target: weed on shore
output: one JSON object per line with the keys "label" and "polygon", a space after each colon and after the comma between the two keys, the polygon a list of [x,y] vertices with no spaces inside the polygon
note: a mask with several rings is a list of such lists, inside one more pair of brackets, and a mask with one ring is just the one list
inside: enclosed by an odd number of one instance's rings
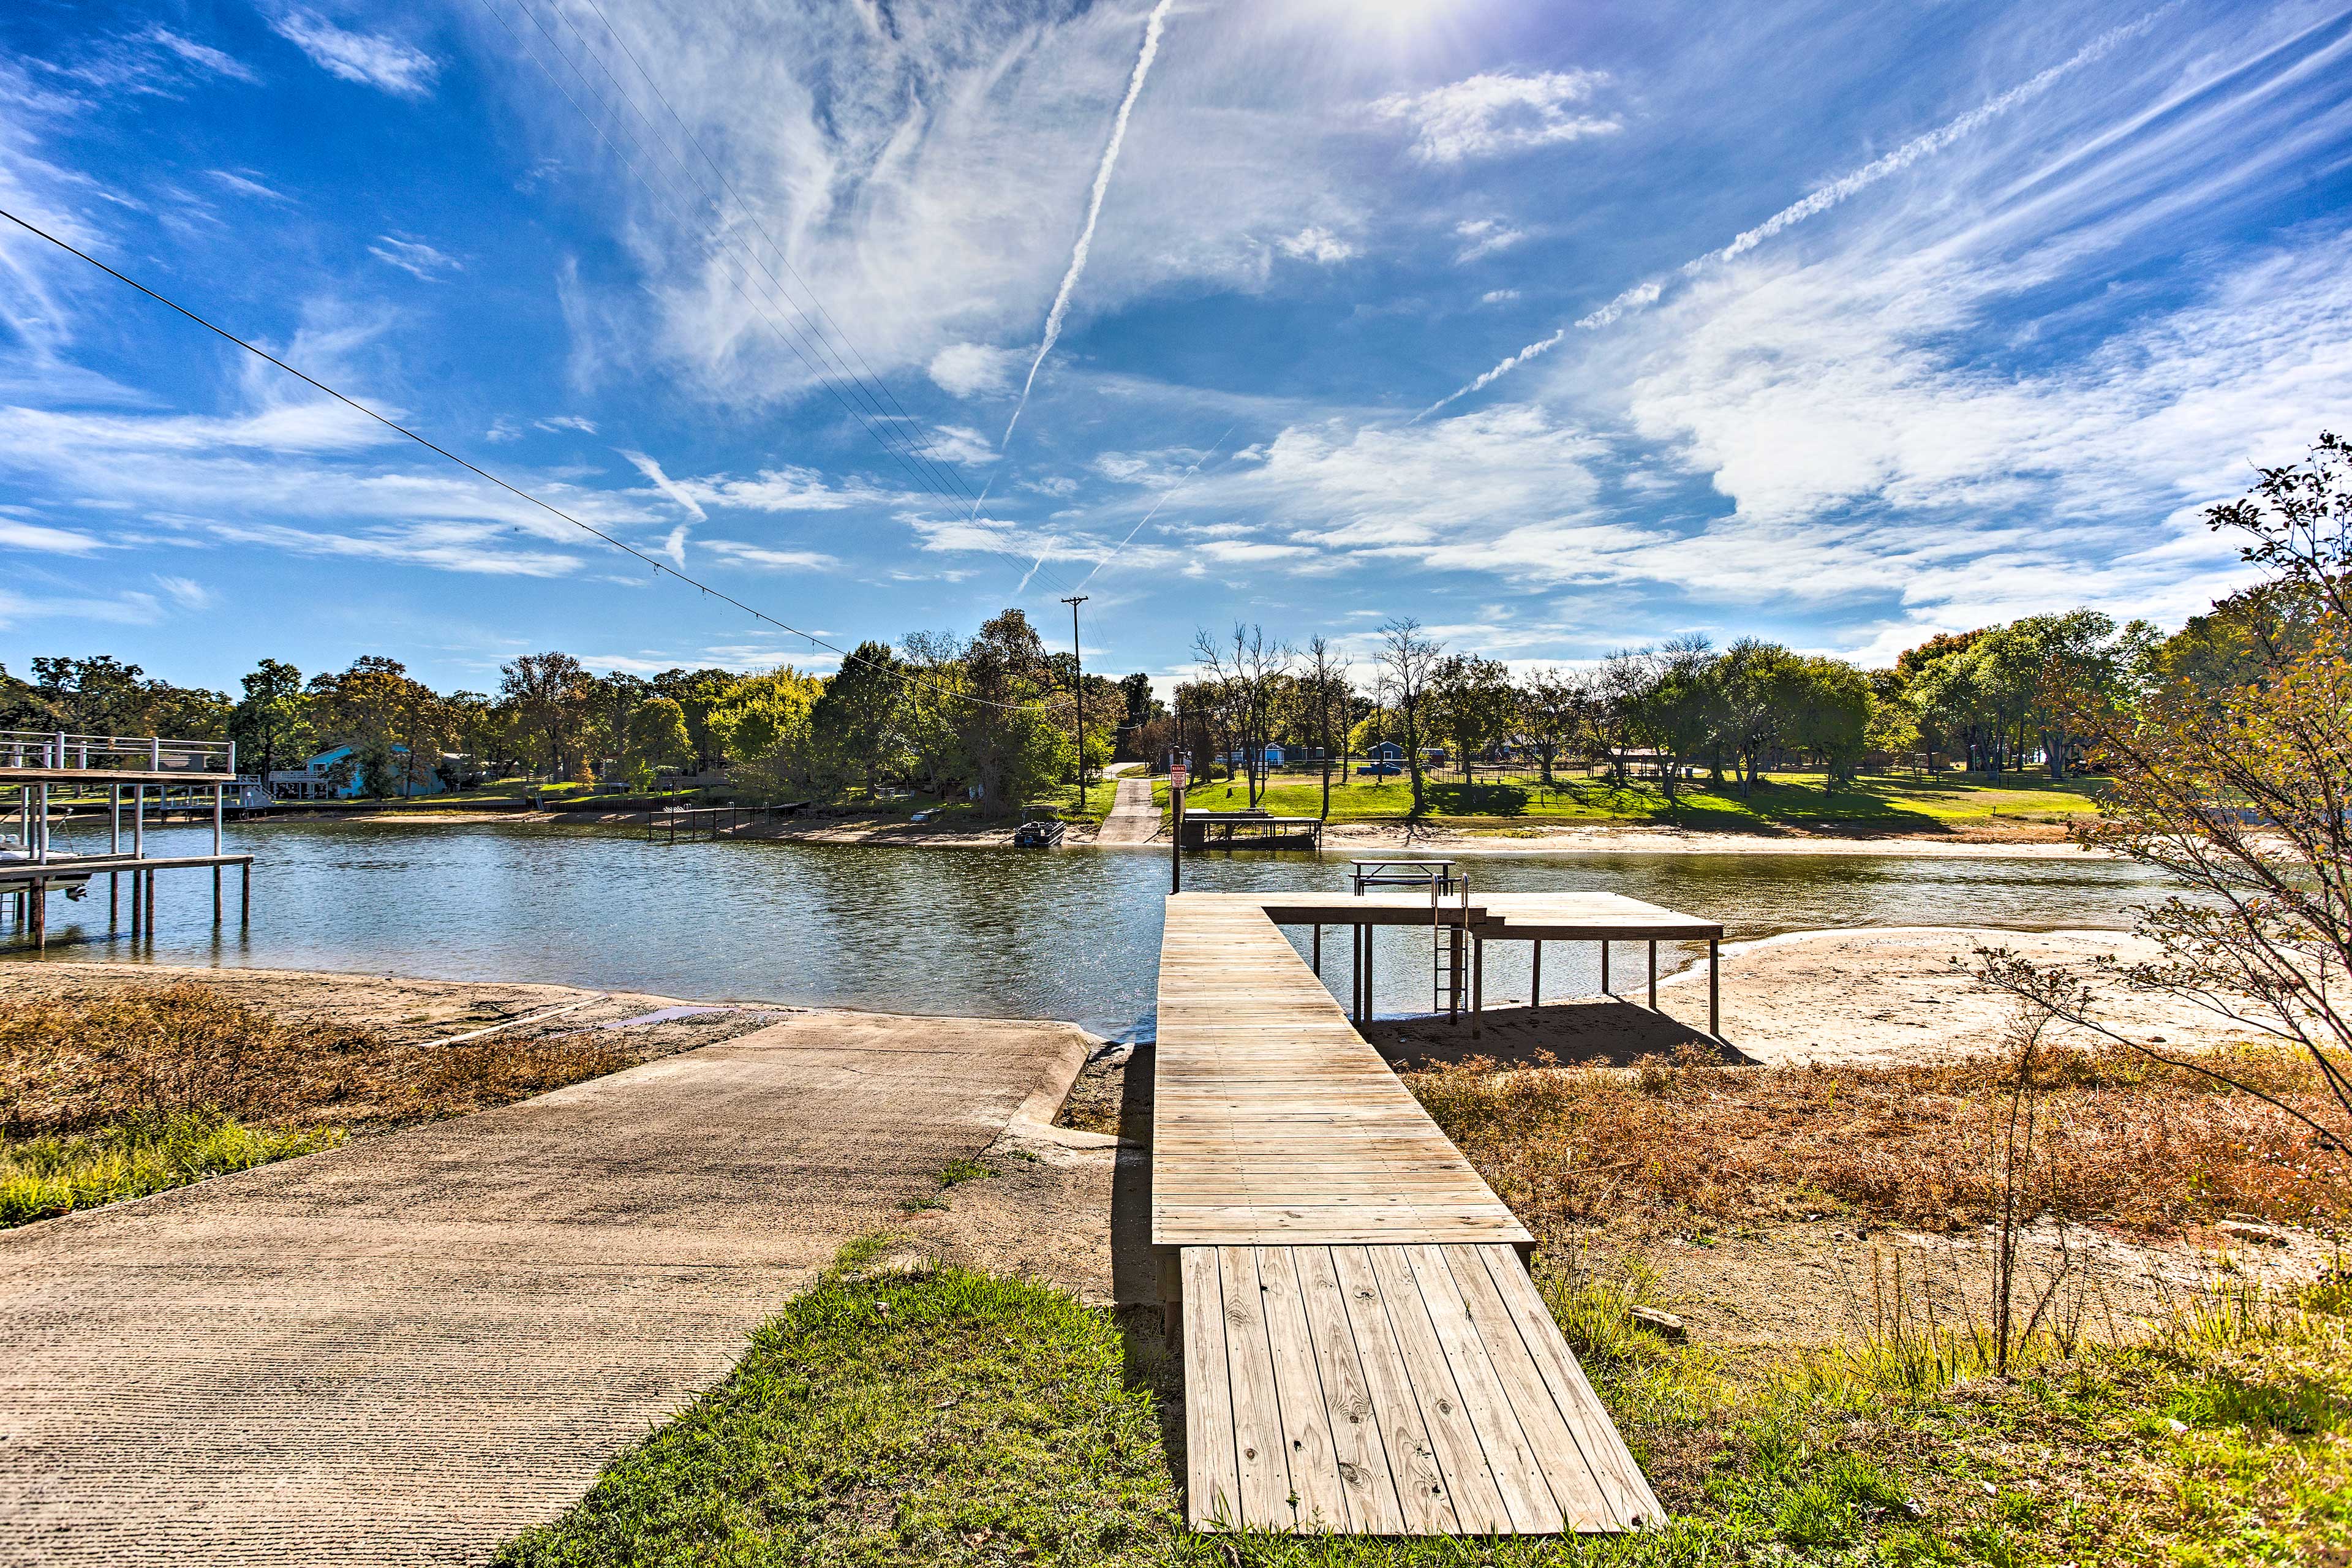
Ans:
{"label": "weed on shore", "polygon": [[0,1226],[15,1226],[111,1202],[143,1195],[339,1144],[344,1134],[338,1129],[256,1130],[227,1117],[183,1113],[111,1125],[87,1134],[55,1134],[0,1142]]}
{"label": "weed on shore", "polygon": [[177,1185],[334,1145],[349,1131],[388,1127],[482,1110],[634,1065],[636,1057],[604,1040],[487,1038],[451,1046],[399,1045],[376,1031],[341,1024],[293,1024],[199,984],[177,984],[79,1002],[0,1002],[0,1226],[9,1226]]}
{"label": "weed on shore", "polygon": [[[1601,1219],[1636,1229],[1782,1219],[1825,1208],[1935,1232],[1981,1224],[1996,1213],[2000,1175],[1987,1136],[2011,1068],[1996,1057],[1916,1066],[1728,1067],[1694,1049],[1624,1069],[1567,1068],[1505,1072],[1476,1060],[1408,1074],[1406,1083],[1505,1202],[1539,1234]],[[2050,1047],[2035,1060],[2035,1089],[2046,1097],[2048,1128],[2031,1197],[2039,1210],[2064,1219],[2105,1218],[2127,1228],[2159,1232],[2237,1213],[2323,1227],[2352,1220],[2352,1157],[2316,1146],[2308,1133],[2253,1097],[2127,1051]],[[2245,1047],[2227,1054],[2231,1076],[2289,1102],[2317,1102],[2325,1089],[2307,1057]]]}

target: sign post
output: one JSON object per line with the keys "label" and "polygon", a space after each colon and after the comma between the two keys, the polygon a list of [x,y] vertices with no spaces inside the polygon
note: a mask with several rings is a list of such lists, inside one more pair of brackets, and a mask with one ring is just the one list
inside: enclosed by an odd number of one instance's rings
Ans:
{"label": "sign post", "polygon": [[1171,820],[1171,893],[1181,893],[1181,838],[1186,791],[1189,784],[1189,770],[1186,760],[1171,752],[1170,773]]}

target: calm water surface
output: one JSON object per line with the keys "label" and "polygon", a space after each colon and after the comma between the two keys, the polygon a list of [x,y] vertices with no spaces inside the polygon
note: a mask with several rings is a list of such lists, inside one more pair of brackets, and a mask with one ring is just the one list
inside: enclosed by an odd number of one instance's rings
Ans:
{"label": "calm water surface", "polygon": [[[108,932],[103,883],[84,902],[52,901],[50,957],[343,970],[449,978],[544,981],[711,999],[735,997],[932,1014],[1061,1017],[1112,1036],[1150,1031],[1167,859],[1164,851],[937,849],[747,841],[653,847],[608,830],[519,825],[450,826],[283,821],[231,829],[231,847],[257,853],[251,926],[238,931],[231,873],[228,924],[214,927],[204,872],[160,873],[158,926],[151,943]],[[1866,925],[2121,926],[2158,886],[2139,867],[2086,858],[2011,860],[1890,856],[1514,854],[1467,858],[1475,890],[1610,890],[1721,921],[1734,939],[1818,927]],[[1185,886],[1201,890],[1345,887],[1345,855],[1188,857]],[[1429,940],[1395,929],[1380,935],[1381,1010],[1421,1011],[1428,1005]],[[1598,988],[1593,949],[1547,948],[1547,997]],[[1489,951],[1488,994],[1497,1001],[1527,995],[1526,946],[1504,943]],[[208,850],[209,827],[151,832],[160,854]],[[1344,992],[1348,957],[1336,937],[1326,954],[1327,975]],[[1620,953],[1621,976],[1638,973],[1639,948]],[[7,955],[29,956],[11,933]]]}

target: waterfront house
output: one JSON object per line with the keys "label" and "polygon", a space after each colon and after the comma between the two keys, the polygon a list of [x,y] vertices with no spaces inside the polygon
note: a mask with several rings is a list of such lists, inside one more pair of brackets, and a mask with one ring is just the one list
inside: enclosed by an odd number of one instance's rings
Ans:
{"label": "waterfront house", "polygon": [[[312,755],[298,769],[271,771],[267,780],[272,793],[278,799],[353,799],[366,793],[367,784],[354,747],[345,743]],[[428,773],[393,792],[404,798],[441,794],[446,786],[438,773]],[[408,757],[408,748],[397,745],[391,749],[397,766]]]}

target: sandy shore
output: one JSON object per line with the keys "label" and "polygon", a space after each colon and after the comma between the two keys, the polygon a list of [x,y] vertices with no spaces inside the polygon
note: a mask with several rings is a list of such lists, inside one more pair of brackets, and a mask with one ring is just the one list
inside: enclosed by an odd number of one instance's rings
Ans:
{"label": "sandy shore", "polygon": [[[2020,931],[1982,928],[1859,928],[1790,934],[1724,947],[1721,978],[1721,1034],[1739,1059],[1756,1063],[1894,1064],[1938,1059],[1999,1048],[2013,1005],[2000,994],[1979,991],[1964,969],[1979,946],[1998,946],[2090,976],[2102,954],[2132,963],[2152,956],[2152,947],[2116,930]],[[1426,1019],[1383,1020],[1367,1031],[1373,1042],[1399,1059],[1447,1060],[1484,1055],[1505,1062],[1533,1061],[1547,1051],[1564,1061],[1622,1064],[1697,1041],[1706,1016],[1704,963],[1662,979],[1659,1014],[1633,1000],[1548,998],[1544,1007],[1490,1006],[1475,1038],[1466,1024]],[[2172,1048],[2210,1047],[2249,1035],[2189,1003],[2132,994],[2103,983],[2104,1013],[2131,1038]],[[2062,1028],[2050,1037],[2063,1043],[2089,1043],[2083,1032]]]}

